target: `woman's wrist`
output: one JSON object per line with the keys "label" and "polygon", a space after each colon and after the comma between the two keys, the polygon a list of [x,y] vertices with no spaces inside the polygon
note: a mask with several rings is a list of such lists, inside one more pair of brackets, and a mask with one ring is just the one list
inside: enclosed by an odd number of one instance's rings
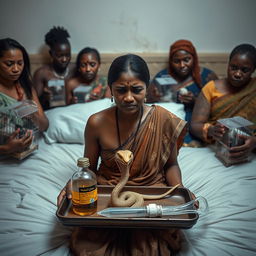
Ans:
{"label": "woman's wrist", "polygon": [[208,143],[211,143],[213,140],[212,132],[211,131],[213,127],[213,125],[209,123],[205,123],[204,125],[203,123],[202,132],[202,136],[204,141]]}

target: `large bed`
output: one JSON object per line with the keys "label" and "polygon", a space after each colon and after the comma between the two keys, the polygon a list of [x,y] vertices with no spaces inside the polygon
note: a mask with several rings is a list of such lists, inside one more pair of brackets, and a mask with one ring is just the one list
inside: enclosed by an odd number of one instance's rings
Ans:
{"label": "large bed", "polygon": [[[54,109],[47,112],[50,123],[49,129],[39,140],[39,149],[34,153],[22,161],[11,159],[5,159],[0,162],[0,255],[4,256],[15,255],[51,255],[58,256],[71,255],[68,246],[72,227],[63,226],[56,217],[56,199],[59,192],[76,169],[76,159],[83,155],[84,148],[83,135],[84,127],[89,116],[93,113],[110,106],[110,99],[105,99],[100,101]],[[184,238],[182,249],[178,255],[185,256],[224,255],[256,255],[256,160],[256,156],[252,154],[250,162],[232,166],[226,167],[215,157],[211,147],[199,148],[190,148],[182,147],[178,158],[182,173],[184,185],[196,194],[204,197],[208,200],[209,210],[207,214],[200,216],[196,224],[190,229],[183,230]],[[180,117],[184,119],[184,113],[182,105],[173,103],[160,104]]]}

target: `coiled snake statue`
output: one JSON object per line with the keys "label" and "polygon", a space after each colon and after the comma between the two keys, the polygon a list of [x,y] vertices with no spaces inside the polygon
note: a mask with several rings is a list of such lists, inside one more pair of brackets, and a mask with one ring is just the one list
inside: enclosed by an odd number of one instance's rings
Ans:
{"label": "coiled snake statue", "polygon": [[111,204],[112,206],[121,207],[140,207],[144,205],[144,199],[151,199],[153,200],[160,199],[168,195],[176,189],[180,184],[178,184],[166,192],[160,195],[146,195],[130,191],[121,192],[123,188],[126,184],[129,178],[129,175],[130,167],[133,161],[133,154],[131,151],[127,150],[118,150],[115,156],[115,160],[118,166],[119,170],[121,174],[121,177],[119,182],[112,191],[111,196]]}

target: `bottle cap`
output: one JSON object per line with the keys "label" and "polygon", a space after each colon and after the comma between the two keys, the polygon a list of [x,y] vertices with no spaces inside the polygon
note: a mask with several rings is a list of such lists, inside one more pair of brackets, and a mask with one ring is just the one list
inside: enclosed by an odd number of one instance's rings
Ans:
{"label": "bottle cap", "polygon": [[80,157],[82,158],[78,158],[77,162],[77,166],[80,167],[89,167],[90,163],[89,164],[89,159],[84,157]]}

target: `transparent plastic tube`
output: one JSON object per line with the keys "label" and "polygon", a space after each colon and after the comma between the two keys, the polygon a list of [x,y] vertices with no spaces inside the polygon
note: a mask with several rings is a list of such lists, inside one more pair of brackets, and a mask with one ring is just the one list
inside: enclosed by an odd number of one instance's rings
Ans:
{"label": "transparent plastic tube", "polygon": [[[184,204],[175,206],[163,206],[154,204],[150,204],[144,207],[117,207],[107,208],[103,210],[98,212],[98,214],[106,217],[113,218],[132,218],[153,217],[157,217],[177,215],[187,214],[191,214],[196,213],[201,215],[202,214],[206,214],[208,211],[208,205],[207,201],[204,197],[200,196],[195,199],[188,202]],[[196,208],[195,205],[197,203],[199,204],[199,208]]]}

